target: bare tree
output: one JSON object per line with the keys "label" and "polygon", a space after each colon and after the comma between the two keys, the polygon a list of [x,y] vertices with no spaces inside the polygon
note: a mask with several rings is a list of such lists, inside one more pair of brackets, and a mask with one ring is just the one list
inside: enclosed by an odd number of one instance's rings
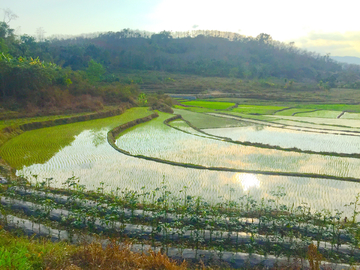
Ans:
{"label": "bare tree", "polygon": [[36,35],[39,42],[45,41],[44,40],[44,36],[46,32],[42,27],[40,27],[36,29]]}
{"label": "bare tree", "polygon": [[18,18],[19,17],[8,8],[5,9],[3,9],[4,14],[3,21],[4,22],[7,24],[9,24],[11,20],[14,20]]}

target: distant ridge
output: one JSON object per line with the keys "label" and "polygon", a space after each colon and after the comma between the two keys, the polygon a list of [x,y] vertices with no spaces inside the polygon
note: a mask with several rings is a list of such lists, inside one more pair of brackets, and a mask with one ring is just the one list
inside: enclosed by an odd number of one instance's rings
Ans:
{"label": "distant ridge", "polygon": [[355,64],[360,65],[360,59],[359,57],[347,56],[330,56],[332,59],[337,61],[340,62],[351,64]]}

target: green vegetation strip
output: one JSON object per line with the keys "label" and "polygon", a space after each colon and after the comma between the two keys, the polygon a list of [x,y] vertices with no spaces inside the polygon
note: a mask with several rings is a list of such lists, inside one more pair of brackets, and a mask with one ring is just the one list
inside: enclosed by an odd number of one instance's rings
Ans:
{"label": "green vegetation strip", "polygon": [[[345,181],[356,182],[360,182],[360,178],[348,177],[339,177],[331,175],[310,173],[283,172],[266,171],[256,170],[249,170],[237,169],[222,167],[211,167],[189,163],[184,163],[171,161],[153,157],[141,155],[134,155],[124,150],[119,148],[115,143],[115,138],[122,132],[126,129],[132,127],[136,125],[136,120],[130,125],[124,125],[115,129],[109,131],[107,135],[108,142],[113,148],[119,152],[129,156],[161,163],[176,166],[188,168],[197,169],[216,171],[232,172],[243,173],[248,173],[264,175],[286,176],[295,177],[305,177],[323,179],[340,180]],[[166,120],[168,120],[167,122],[174,120],[179,119],[178,115]],[[142,120],[138,123],[143,123],[145,120]],[[152,120],[153,118],[146,121]]]}
{"label": "green vegetation strip", "polygon": [[205,108],[211,109],[222,110],[227,109],[230,107],[236,106],[236,104],[235,103],[225,102],[213,102],[209,101],[195,100],[197,101],[192,101],[182,102],[182,104],[189,106],[193,106]]}
{"label": "green vegetation strip", "polygon": [[262,115],[273,114],[281,110],[286,109],[289,107],[279,106],[269,106],[251,105],[239,105],[238,107],[233,109],[234,112],[244,113],[245,114],[257,114]]}

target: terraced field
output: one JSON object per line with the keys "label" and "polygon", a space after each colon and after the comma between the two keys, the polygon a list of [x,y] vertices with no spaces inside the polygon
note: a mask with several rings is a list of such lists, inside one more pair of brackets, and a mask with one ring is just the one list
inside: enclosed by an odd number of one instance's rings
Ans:
{"label": "terraced field", "polygon": [[[209,246],[216,257],[238,266],[244,265],[238,256],[257,258],[253,263],[260,263],[265,260],[270,266],[277,260],[286,261],[294,255],[306,262],[306,250],[311,242],[327,259],[339,263],[355,263],[360,261],[360,254],[355,230],[359,219],[354,203],[358,206],[360,158],[335,156],[321,152],[360,154],[358,122],[353,114],[351,119],[329,119],[310,116],[304,117],[281,114],[288,107],[255,105],[221,112],[242,117],[219,115],[217,110],[229,106],[216,103],[203,108],[174,109],[176,114],[181,114],[186,121],[179,119],[164,123],[174,115],[163,113],[153,120],[130,127],[120,133],[115,146],[108,142],[111,130],[130,121],[148,116],[153,113],[145,108],[133,108],[120,116],[29,131],[10,140],[0,148],[0,155],[13,167],[17,169],[16,174],[26,177],[33,185],[23,190],[19,187],[2,193],[1,203],[9,208],[14,207],[25,209],[23,213],[7,218],[12,226],[25,226],[37,229],[37,233],[53,232],[53,237],[70,237],[67,229],[84,229],[122,237],[125,233],[144,247],[145,242],[168,251],[175,249],[181,254],[186,249],[189,254],[201,252],[206,253]],[[37,208],[48,211],[41,216],[56,229],[38,227],[23,218]],[[68,196],[74,192],[70,200],[52,193],[46,187],[63,188]],[[83,190],[93,190],[91,197],[97,201],[91,203],[89,198],[85,199]],[[345,216],[353,224],[346,227],[344,221]],[[278,150],[272,146],[297,149]],[[349,269],[349,265],[340,265],[338,269]],[[264,258],[253,253],[265,254]],[[305,153],[309,150],[319,153]]]}
{"label": "terraced field", "polygon": [[266,149],[249,146],[238,145],[211,139],[198,137],[175,130],[163,125],[163,121],[170,116],[161,114],[159,118],[152,120],[152,122],[142,124],[128,130],[117,140],[117,146],[122,149],[129,152],[133,155],[141,155],[182,163],[194,164],[209,167],[223,167],[232,169],[245,170],[304,173],[326,175],[330,175],[338,177],[350,177],[357,178],[360,165],[360,159],[315,155],[292,152],[288,152],[270,149]]}

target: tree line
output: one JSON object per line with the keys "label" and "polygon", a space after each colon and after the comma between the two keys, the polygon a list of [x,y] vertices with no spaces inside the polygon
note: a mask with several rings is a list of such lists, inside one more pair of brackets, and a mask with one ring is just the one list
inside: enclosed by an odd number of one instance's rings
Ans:
{"label": "tree line", "polygon": [[0,101],[2,106],[11,110],[16,110],[23,109],[34,112],[56,113],[68,110],[69,112],[89,110],[97,110],[102,108],[104,104],[112,104],[122,102],[129,102],[135,104],[139,93],[137,84],[129,84],[125,85],[115,81],[111,83],[102,83],[103,77],[107,70],[99,63],[88,57],[85,68],[73,68],[69,65],[63,65],[56,56],[51,48],[49,41],[37,42],[34,37],[26,35],[18,37],[14,34],[14,30],[9,27],[5,22],[0,22]]}
{"label": "tree line", "polygon": [[[252,80],[265,80],[269,78],[309,83],[316,85],[321,89],[328,89],[332,87],[360,88],[360,66],[354,65],[343,65],[331,59],[329,55],[322,55],[297,48],[294,43],[286,43],[273,40],[271,36],[263,33],[255,37],[248,37],[235,33],[199,30],[188,32],[169,32],[151,33],[144,31],[126,29],[116,32],[109,32],[70,37],[55,37],[37,40],[33,37],[28,35],[16,36],[13,29],[5,22],[0,22],[0,48],[2,55],[0,59],[0,75],[1,99],[12,97],[22,100],[28,100],[30,92],[42,89],[58,88],[69,90],[71,95],[96,94],[107,100],[107,94],[112,97],[116,90],[99,91],[93,89],[111,84],[120,86],[118,74],[125,71],[134,70],[151,70],[205,76],[228,77]],[[119,99],[129,100],[130,92],[137,92],[136,86],[132,85]],[[21,83],[18,76],[25,78]],[[44,95],[38,95],[42,101]],[[127,82],[129,86],[134,82]]]}
{"label": "tree line", "polygon": [[[297,48],[294,43],[286,43],[273,40],[271,36],[263,33],[255,37],[249,37],[234,33],[218,31],[199,30],[187,32],[171,32],[163,31],[155,34],[143,31],[124,29],[122,31],[93,34],[65,38],[57,37],[41,42],[36,42],[34,38],[28,37],[22,37],[15,53],[19,55],[39,56],[63,67],[69,67],[73,70],[85,70],[88,66],[91,59],[104,66],[108,75],[117,73],[125,69],[140,70],[155,70],[205,76],[233,77],[245,79],[266,79],[272,77],[303,82],[322,83],[328,87],[342,87],[359,88],[360,73],[359,66],[355,65],[345,66],[331,59],[329,54],[324,55]],[[112,80],[114,76],[107,76],[107,80]]]}

